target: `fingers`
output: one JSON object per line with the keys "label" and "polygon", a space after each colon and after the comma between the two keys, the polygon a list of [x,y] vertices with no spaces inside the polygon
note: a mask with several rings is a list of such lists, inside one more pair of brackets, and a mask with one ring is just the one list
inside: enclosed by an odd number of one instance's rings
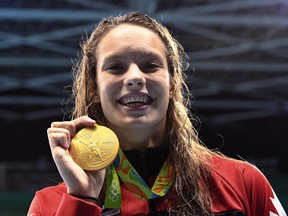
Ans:
{"label": "fingers", "polygon": [[48,138],[50,143],[50,145],[61,145],[63,148],[68,149],[70,146],[70,142],[71,138],[70,131],[64,128],[58,128],[52,127],[47,129]]}
{"label": "fingers", "polygon": [[81,117],[71,121],[55,122],[54,121],[51,125],[51,128],[63,128],[67,129],[70,133],[71,134],[71,138],[73,138],[78,131],[85,127],[89,127],[94,125],[95,124],[96,124],[95,120],[92,119],[87,116],[83,116]]}
{"label": "fingers", "polygon": [[50,128],[47,129],[48,138],[50,143],[51,147],[55,145],[61,145],[63,148],[68,149],[70,145],[70,140],[75,136],[78,131],[85,127],[89,127],[94,125],[96,122],[92,119],[86,116],[81,117],[71,121],[55,122],[52,123]]}

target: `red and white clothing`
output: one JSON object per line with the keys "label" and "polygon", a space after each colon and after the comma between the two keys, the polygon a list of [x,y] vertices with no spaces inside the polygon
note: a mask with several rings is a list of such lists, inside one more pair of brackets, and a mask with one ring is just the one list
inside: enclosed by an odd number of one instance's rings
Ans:
{"label": "red and white clothing", "polygon": [[[228,216],[287,216],[275,194],[271,186],[263,174],[257,168],[246,162],[225,158],[218,156],[213,156],[212,161],[212,199],[213,204],[212,211],[215,215]],[[62,184],[37,191],[29,209],[28,216],[50,216],[54,215],[59,216],[96,216],[101,215],[102,208],[96,205],[74,197],[68,194],[64,182]],[[158,215],[167,215],[167,199],[169,203],[169,193],[163,197],[148,201],[139,199],[126,188],[124,184],[121,184],[122,199],[122,203],[120,211],[117,215],[121,216],[144,215],[150,215],[151,207],[151,202]],[[159,162],[159,154],[152,153],[157,156]],[[153,156],[149,155],[149,162]],[[144,159],[137,156],[136,158]]]}

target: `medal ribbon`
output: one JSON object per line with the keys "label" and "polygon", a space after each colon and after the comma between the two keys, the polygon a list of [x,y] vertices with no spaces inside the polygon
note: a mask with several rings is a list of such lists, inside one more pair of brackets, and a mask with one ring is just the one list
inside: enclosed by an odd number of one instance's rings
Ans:
{"label": "medal ribbon", "polygon": [[[120,177],[122,181],[129,190],[136,196],[141,199],[146,200],[161,197],[165,195],[168,191],[172,184],[173,177],[174,177],[172,165],[168,159],[165,161],[151,189],[149,187],[130,163],[120,148],[118,155],[114,163],[109,166],[106,171],[106,183],[107,181],[106,196],[104,206],[106,208],[120,208],[121,204],[121,191],[118,176]],[[114,200],[110,199],[114,197]]]}
{"label": "medal ribbon", "polygon": [[106,195],[104,205],[105,208],[120,208],[122,199],[121,192],[120,184],[117,173],[114,167],[113,163],[108,167],[106,169]]}

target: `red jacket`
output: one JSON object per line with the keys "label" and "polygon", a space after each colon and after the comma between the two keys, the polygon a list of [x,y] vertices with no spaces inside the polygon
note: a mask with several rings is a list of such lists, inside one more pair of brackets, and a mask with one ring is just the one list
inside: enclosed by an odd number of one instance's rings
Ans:
{"label": "red jacket", "polygon": [[[212,160],[213,167],[212,170],[212,183],[213,213],[225,216],[233,215],[242,216],[287,216],[269,183],[262,173],[256,168],[250,164],[245,162],[215,156]],[[94,216],[101,215],[101,207],[74,197],[67,194],[66,185],[63,183],[56,186],[46,188],[37,192],[30,206],[28,216],[78,216]],[[122,183],[121,187],[122,197],[122,204],[119,215],[124,216],[149,214],[150,209],[148,201],[138,199],[135,195],[133,195]],[[154,200],[157,211],[164,211],[168,208],[165,204],[167,198],[159,198]]]}

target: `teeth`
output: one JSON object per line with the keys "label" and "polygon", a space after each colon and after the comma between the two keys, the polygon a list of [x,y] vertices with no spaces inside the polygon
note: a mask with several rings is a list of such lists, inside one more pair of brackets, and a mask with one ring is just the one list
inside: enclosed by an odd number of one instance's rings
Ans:
{"label": "teeth", "polygon": [[129,96],[131,97],[126,97],[121,100],[121,104],[122,103],[127,106],[140,106],[144,104],[148,103],[149,99],[149,97],[145,96]]}
{"label": "teeth", "polygon": [[125,105],[128,107],[138,107],[143,105],[143,103],[142,103],[136,102],[138,103],[131,103]]}

